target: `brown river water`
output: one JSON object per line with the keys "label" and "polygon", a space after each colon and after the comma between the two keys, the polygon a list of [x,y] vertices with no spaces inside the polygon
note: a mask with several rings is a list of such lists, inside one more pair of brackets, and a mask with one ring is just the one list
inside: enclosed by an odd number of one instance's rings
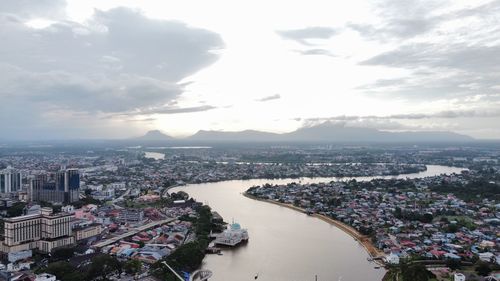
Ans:
{"label": "brown river water", "polygon": [[[267,183],[282,184],[293,182],[311,183],[316,182],[325,182],[349,178],[303,178],[299,179],[290,179],[268,180],[263,179],[224,181],[215,183],[193,184],[175,188],[171,192],[185,191],[198,201],[207,204],[221,215],[226,222],[236,221],[248,230],[250,238],[248,243],[233,249],[223,249],[223,255],[206,255],[202,268],[211,270],[214,274],[210,281],[237,281],[254,280],[257,274],[259,281],[314,281],[316,276],[318,281],[380,281],[385,273],[384,269],[376,269],[376,264],[367,260],[369,256],[361,244],[339,229],[317,218],[277,205],[250,199],[241,194],[250,187]],[[414,178],[443,174],[460,173],[462,168],[428,165],[427,171],[419,173],[395,176],[401,178]],[[357,180],[368,180],[381,177],[356,177]]]}

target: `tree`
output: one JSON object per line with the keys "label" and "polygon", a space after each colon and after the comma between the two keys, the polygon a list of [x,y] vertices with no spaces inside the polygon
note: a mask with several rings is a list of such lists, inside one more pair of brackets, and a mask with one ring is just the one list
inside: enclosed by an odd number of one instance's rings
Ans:
{"label": "tree", "polygon": [[86,275],[81,272],[77,271],[73,271],[73,272],[67,274],[60,280],[63,281],[86,281]]}
{"label": "tree", "polygon": [[[54,275],[60,280],[63,281],[73,281],[74,275],[76,268],[74,267],[69,263],[64,261],[62,261],[58,262],[50,263],[46,269],[43,271]],[[84,279],[79,279],[82,280]]]}
{"label": "tree", "polygon": [[402,218],[402,209],[400,207],[396,207],[395,209],[394,216],[399,219]]}
{"label": "tree", "polygon": [[449,224],[447,228],[447,232],[450,233],[455,233],[459,230],[459,226],[456,224]]}
{"label": "tree", "polygon": [[133,259],[126,262],[123,267],[124,271],[129,274],[134,274],[139,273],[142,267],[142,263],[141,261]]}
{"label": "tree", "polygon": [[427,281],[436,276],[429,271],[428,271],[424,265],[419,263],[417,264],[408,265],[404,263],[401,266],[401,273],[404,281]]}
{"label": "tree", "polygon": [[171,194],[171,198],[174,200],[185,200],[189,199],[189,194],[183,191],[178,191],[180,192],[174,193]]}
{"label": "tree", "polygon": [[26,204],[22,202],[15,202],[11,207],[7,209],[7,213],[8,217],[15,217],[23,215],[24,207],[25,209]]}
{"label": "tree", "polygon": [[90,266],[88,270],[88,279],[93,279],[108,280],[107,276],[114,273],[121,273],[122,268],[122,264],[114,257],[104,254],[92,258]]}
{"label": "tree", "polygon": [[191,272],[199,268],[202,262],[205,255],[204,251],[206,247],[205,243],[201,243],[197,241],[187,243],[181,246],[174,252],[169,256],[159,261],[153,265],[155,272],[156,277],[162,278],[164,280],[173,280],[170,271],[161,263],[165,260],[168,264],[178,272],[184,271]]}
{"label": "tree", "polygon": [[422,216],[421,221],[424,223],[431,223],[433,220],[433,214],[431,213],[426,213]]}
{"label": "tree", "polygon": [[53,251],[51,256],[54,261],[62,260],[66,260],[74,256],[74,250],[76,250],[72,247],[70,248],[58,248],[54,250]]}
{"label": "tree", "polygon": [[450,269],[455,270],[459,269],[461,268],[461,264],[460,260],[454,259],[448,259],[446,262],[446,264]]}
{"label": "tree", "polygon": [[480,261],[477,265],[475,269],[475,270],[479,275],[483,276],[487,276],[492,270],[488,263]]}

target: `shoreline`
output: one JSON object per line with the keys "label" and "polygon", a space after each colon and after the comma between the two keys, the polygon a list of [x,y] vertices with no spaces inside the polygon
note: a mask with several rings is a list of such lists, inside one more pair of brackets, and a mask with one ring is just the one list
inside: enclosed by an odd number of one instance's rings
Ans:
{"label": "shoreline", "polygon": [[[345,233],[349,235],[355,239],[365,250],[371,258],[375,258],[385,254],[378,249],[377,249],[370,240],[370,238],[360,233],[352,227],[344,223],[324,215],[318,214],[313,214],[309,216],[315,217],[327,223],[336,227]],[[289,204],[278,202],[271,200],[259,198],[244,192],[242,196],[255,200],[273,204],[283,207],[291,209],[302,213],[307,214],[306,210],[296,206]],[[380,266],[386,266],[382,261],[374,260],[372,261]]]}

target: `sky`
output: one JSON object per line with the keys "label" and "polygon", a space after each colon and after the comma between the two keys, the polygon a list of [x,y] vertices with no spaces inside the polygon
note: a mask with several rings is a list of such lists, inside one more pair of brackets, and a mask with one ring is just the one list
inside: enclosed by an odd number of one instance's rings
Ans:
{"label": "sky", "polygon": [[0,0],[0,139],[35,139],[128,138],[156,129],[177,137],[189,136],[199,130],[239,131],[249,129],[276,132],[287,132],[328,121],[343,126],[367,127],[393,131],[452,131],[483,139],[500,139],[500,1],[431,0],[427,1],[388,0],[380,1],[278,1],[255,0],[251,1],[63,0]]}

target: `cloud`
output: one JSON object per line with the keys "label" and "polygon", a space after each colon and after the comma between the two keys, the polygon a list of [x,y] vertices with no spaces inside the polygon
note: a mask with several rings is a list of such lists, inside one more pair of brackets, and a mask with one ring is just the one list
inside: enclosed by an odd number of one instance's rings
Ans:
{"label": "cloud", "polygon": [[[204,105],[189,107],[180,107],[176,105],[176,102],[172,102],[173,105],[168,105],[160,107],[143,108],[143,109],[126,112],[123,112],[115,114],[108,114],[101,119],[110,119],[121,118],[125,116],[129,117],[130,116],[134,117],[135,116],[148,116],[156,114],[167,114],[165,115],[174,114],[192,113],[199,112],[203,112],[219,108],[218,107],[209,105]],[[132,119],[128,119],[126,120],[139,121],[152,121],[157,119],[149,117],[148,118]]]}
{"label": "cloud", "polygon": [[[383,116],[367,115],[341,115],[332,117],[320,118],[308,118],[303,120],[313,124],[328,122],[350,122],[355,121],[359,122],[363,121],[367,121],[397,120],[411,120],[434,119],[444,119],[467,118],[489,118],[500,117],[500,109],[496,108],[477,108],[479,109],[459,110],[449,110],[432,113],[397,114]],[[294,120],[300,121],[302,119],[299,118]]]}
{"label": "cloud", "polygon": [[356,30],[367,39],[379,41],[394,49],[377,54],[362,61],[358,64],[383,71],[383,67],[402,70],[403,76],[382,78],[356,88],[366,95],[412,101],[424,100],[431,101],[446,98],[461,98],[480,95],[493,95],[497,93],[498,77],[500,70],[500,22],[499,18],[500,8],[500,0],[489,1],[485,3],[472,3],[466,6],[447,5],[446,1],[424,1],[414,2],[391,0],[375,1],[374,13],[377,19],[370,22],[348,23],[347,27]]}
{"label": "cloud", "polygon": [[[315,126],[326,123],[345,127],[353,127],[372,128],[382,130],[457,130],[464,129],[464,125],[460,125],[463,121],[454,121],[455,119],[468,120],[472,120],[479,118],[487,123],[491,123],[490,119],[494,124],[500,116],[500,109],[493,107],[489,108],[481,108],[466,110],[450,110],[433,113],[397,114],[384,116],[366,115],[343,115],[330,117],[312,118],[301,119],[299,118],[292,119],[299,122],[302,121],[302,127],[308,127]],[[478,129],[478,126],[472,126],[470,130]]]}
{"label": "cloud", "polygon": [[367,24],[362,24],[350,23],[346,26],[360,33],[361,35],[370,39],[385,41],[388,41],[394,39],[399,39],[410,38],[424,33],[432,29],[436,24],[440,20],[436,19],[398,19],[390,22],[382,27],[377,27],[373,25]]}
{"label": "cloud", "polygon": [[466,44],[452,45],[443,48],[441,45],[428,43],[420,43],[418,44],[412,44],[404,45],[396,49],[376,56],[360,63],[366,65],[380,65],[405,68],[428,67],[437,67],[455,69],[469,71],[480,71],[488,72],[500,70],[500,46],[479,46],[481,45],[471,46]]}
{"label": "cloud", "polygon": [[40,17],[53,19],[56,18],[64,18],[65,14],[66,2],[63,0],[2,0],[0,3],[0,12],[4,14],[11,14],[24,19],[36,18]]}
{"label": "cloud", "polygon": [[[45,28],[39,29],[30,28],[11,14],[0,13],[0,32],[2,36],[0,47],[0,100],[0,128],[17,126],[21,129],[26,126],[25,130],[37,126],[41,128],[58,125],[61,131],[65,130],[80,113],[90,118],[109,113],[136,112],[172,103],[182,94],[186,85],[182,80],[216,61],[218,56],[213,52],[224,47],[223,41],[219,35],[207,30],[188,26],[180,22],[151,19],[137,11],[126,8],[116,8],[108,11],[96,11],[93,17],[84,24],[68,21],[59,21]],[[7,12],[12,13],[28,10],[43,13],[36,8],[21,4],[29,1],[20,1],[18,5],[11,4],[18,1],[10,1]],[[193,112],[204,108],[164,110],[164,114],[171,114],[176,111]],[[61,120],[55,113],[64,112],[66,120]],[[10,116],[17,116],[13,120]]]}
{"label": "cloud", "polygon": [[318,27],[309,27],[301,29],[285,30],[277,31],[277,34],[281,36],[284,39],[293,40],[304,45],[313,45],[307,40],[316,39],[328,39],[336,34],[336,30],[332,28],[328,27],[322,27],[316,26]]}
{"label": "cloud", "polygon": [[217,108],[217,107],[209,105],[201,105],[203,106],[185,107],[170,107],[156,108],[144,110],[142,110],[139,112],[133,113],[136,114],[178,114],[185,113],[202,112],[212,110]]}
{"label": "cloud", "polygon": [[281,95],[277,94],[269,96],[268,96],[258,99],[255,100],[259,102],[263,102],[279,99],[281,98]]}
{"label": "cloud", "polygon": [[368,85],[364,85],[359,88],[370,93],[395,94],[401,97],[409,98],[414,97],[441,98],[447,96],[463,96],[481,94],[493,94],[499,92],[495,87],[498,83],[498,75],[500,71],[500,46],[493,46],[457,44],[445,45],[425,43],[407,44],[399,47],[394,50],[383,53],[362,62],[359,64],[370,66],[381,66],[406,69],[412,73],[406,77],[387,79],[382,79]]}
{"label": "cloud", "polygon": [[445,15],[434,13],[445,6],[445,1],[433,1],[427,0],[416,2],[392,0],[383,0],[381,1],[374,1],[374,7],[372,13],[378,17],[378,21],[371,23],[357,23],[349,22],[346,26],[358,32],[364,37],[374,40],[385,41],[407,39],[424,34],[435,28],[447,18]]}
{"label": "cloud", "polygon": [[316,48],[316,49],[301,50],[297,50],[296,52],[302,55],[318,55],[334,57],[336,56],[333,54],[328,50],[324,49],[320,49]]}
{"label": "cloud", "polygon": [[158,120],[154,118],[145,118],[143,119],[130,119],[127,121],[136,122],[152,122]]}

